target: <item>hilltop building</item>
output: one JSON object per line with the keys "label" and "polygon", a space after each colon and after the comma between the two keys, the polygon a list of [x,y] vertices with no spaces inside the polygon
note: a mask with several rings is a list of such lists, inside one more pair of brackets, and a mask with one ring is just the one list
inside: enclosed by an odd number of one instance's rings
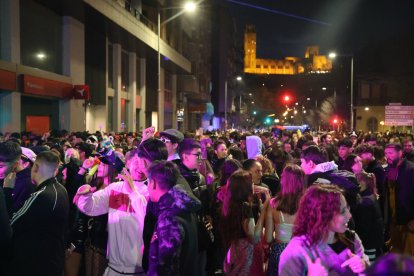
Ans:
{"label": "hilltop building", "polygon": [[251,74],[261,74],[284,75],[293,75],[307,73],[329,73],[332,69],[332,63],[328,56],[322,55],[319,54],[319,46],[311,46],[307,47],[304,57],[286,57],[282,60],[272,59],[262,59],[257,57],[256,45],[256,31],[254,25],[247,25],[245,30],[244,43],[244,72]]}

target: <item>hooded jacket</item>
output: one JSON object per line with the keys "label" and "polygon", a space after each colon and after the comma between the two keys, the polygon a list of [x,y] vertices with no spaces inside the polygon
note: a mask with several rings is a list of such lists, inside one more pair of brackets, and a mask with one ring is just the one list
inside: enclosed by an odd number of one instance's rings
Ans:
{"label": "hooded jacket", "polygon": [[344,190],[346,199],[351,208],[351,212],[355,207],[358,202],[359,198],[359,187],[358,183],[354,174],[348,171],[342,170],[338,170],[338,166],[333,161],[317,164],[310,175],[308,175],[308,186],[314,183],[334,184],[338,186]]}
{"label": "hooded jacket", "polygon": [[262,155],[262,142],[259,136],[247,136],[246,139],[246,147],[247,151],[248,159],[253,159],[258,156]]}
{"label": "hooded jacket", "polygon": [[198,254],[197,223],[196,213],[201,209],[201,202],[196,198],[180,186],[176,185],[159,199],[156,210],[156,214],[158,218],[150,244],[149,261],[149,267],[147,275],[196,275],[199,269],[197,265]]}

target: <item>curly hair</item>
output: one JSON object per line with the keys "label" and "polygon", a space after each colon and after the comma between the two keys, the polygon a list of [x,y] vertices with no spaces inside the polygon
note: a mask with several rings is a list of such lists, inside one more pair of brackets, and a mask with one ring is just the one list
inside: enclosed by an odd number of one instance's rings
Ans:
{"label": "curly hair", "polygon": [[300,199],[304,192],[306,187],[305,180],[305,174],[301,167],[295,164],[287,164],[282,173],[281,180],[281,187],[280,192],[276,195],[275,199],[277,202],[277,209],[287,214],[294,215],[297,211]]}
{"label": "curly hair", "polygon": [[364,171],[360,172],[362,173],[356,174],[356,176],[358,183],[362,183],[363,182],[366,186],[370,193],[372,193],[376,195],[378,195],[378,193],[376,185],[376,178],[374,174],[372,173],[368,173]]}
{"label": "curly hair", "polygon": [[328,236],[330,223],[334,217],[340,210],[342,191],[338,186],[329,184],[315,184],[309,187],[299,202],[299,207],[293,231],[293,236],[299,236],[304,235],[311,246],[316,244],[321,241],[325,240]]}
{"label": "curly hair", "polygon": [[252,177],[250,173],[241,169],[239,169],[231,175],[228,181],[221,211],[222,215],[220,226],[221,226],[221,232],[224,244],[226,246],[230,245],[232,241],[247,237],[243,229],[243,223],[245,219],[249,218],[251,211],[251,207],[253,192],[253,186]]}
{"label": "curly hair", "polygon": [[259,162],[262,166],[262,170],[263,174],[269,174],[274,173],[274,169],[272,163],[268,158],[262,156],[258,156],[254,158],[256,159],[255,160]]}

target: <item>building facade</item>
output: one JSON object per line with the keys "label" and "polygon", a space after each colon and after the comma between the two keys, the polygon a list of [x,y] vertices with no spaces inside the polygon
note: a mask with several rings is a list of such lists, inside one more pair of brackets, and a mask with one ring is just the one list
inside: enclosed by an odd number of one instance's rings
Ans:
{"label": "building facade", "polygon": [[306,73],[329,73],[332,69],[332,62],[327,56],[319,54],[319,46],[311,46],[307,47],[304,57],[286,57],[282,60],[272,59],[262,59],[257,57],[256,52],[256,31],[254,25],[247,25],[245,30],[244,39],[244,72],[251,74],[261,74],[284,75],[292,75]]}
{"label": "building facade", "polygon": [[[0,0],[0,45],[0,132],[25,131],[41,132],[49,129],[117,131],[137,131],[152,125],[160,130],[181,125],[183,129],[201,127],[201,115],[198,122],[194,114],[202,114],[207,109],[202,105],[210,102],[208,84],[211,80],[210,76],[197,69],[208,63],[209,55],[201,52],[197,58],[192,55],[201,42],[208,38],[209,33],[200,36],[195,24],[190,23],[198,17],[181,16],[166,24],[161,25],[159,41],[157,31],[157,16],[163,22],[179,11],[165,8],[178,6],[178,1],[122,0],[19,0]],[[75,96],[75,85],[89,88],[90,97],[79,99]],[[157,64],[158,50],[161,56],[160,73],[160,88],[158,92],[158,69]],[[200,106],[193,107],[189,95],[197,99]],[[187,115],[177,119],[183,109]]]}

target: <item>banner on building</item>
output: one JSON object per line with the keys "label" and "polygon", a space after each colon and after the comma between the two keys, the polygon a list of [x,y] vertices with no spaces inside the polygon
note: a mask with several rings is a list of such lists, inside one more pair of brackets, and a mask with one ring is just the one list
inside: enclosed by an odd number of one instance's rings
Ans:
{"label": "banner on building", "polygon": [[400,104],[391,104],[387,106],[385,106],[385,122],[384,124],[388,126],[413,126],[414,116],[414,106],[404,106]]}
{"label": "banner on building", "polygon": [[74,85],[73,91],[73,95],[72,93],[74,99],[83,99],[87,101],[91,100],[90,99],[90,94],[89,85]]}

